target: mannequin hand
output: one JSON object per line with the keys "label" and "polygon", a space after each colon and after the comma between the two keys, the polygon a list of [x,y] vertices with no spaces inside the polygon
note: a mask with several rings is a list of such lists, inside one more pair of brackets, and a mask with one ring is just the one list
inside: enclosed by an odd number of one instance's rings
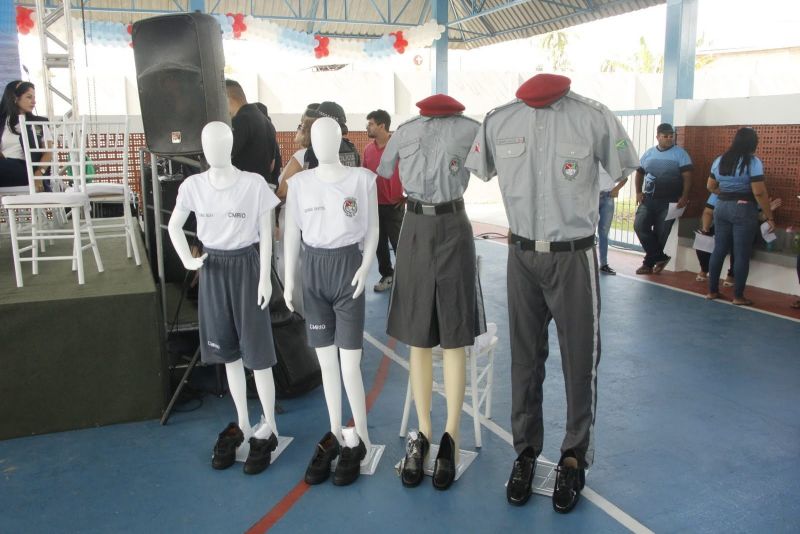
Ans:
{"label": "mannequin hand", "polygon": [[184,266],[187,270],[197,270],[201,268],[204,262],[208,255],[209,254],[205,253],[203,255],[197,258],[193,257],[187,260],[182,258],[181,259]]}
{"label": "mannequin hand", "polygon": [[292,303],[293,283],[288,281],[284,287],[284,292],[283,294],[286,305],[289,310],[293,312],[295,311],[294,307]]}
{"label": "mannequin hand", "polygon": [[353,300],[357,298],[364,292],[366,281],[367,271],[362,265],[356,272],[351,283],[351,286],[356,286],[353,296]]}
{"label": "mannequin hand", "polygon": [[266,309],[268,307],[272,291],[271,280],[267,279],[268,280],[260,281],[257,290],[258,300],[258,304],[262,310]]}

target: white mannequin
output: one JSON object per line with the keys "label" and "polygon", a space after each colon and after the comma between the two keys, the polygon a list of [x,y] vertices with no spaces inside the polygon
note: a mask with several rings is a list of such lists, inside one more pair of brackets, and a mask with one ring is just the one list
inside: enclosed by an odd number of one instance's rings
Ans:
{"label": "white mannequin", "polygon": [[[230,392],[236,407],[238,418],[238,424],[244,435],[245,443],[252,435],[259,439],[267,439],[273,432],[277,438],[278,433],[274,415],[275,391],[272,369],[255,370],[254,375],[256,386],[264,413],[264,424],[260,426],[254,434],[249,418],[247,403],[246,382],[243,363],[241,359],[226,364],[226,371]],[[215,189],[222,190],[233,185],[237,178],[231,162],[231,151],[233,144],[232,130],[224,123],[216,121],[208,123],[203,129],[201,139],[204,154],[210,166],[209,179]],[[270,274],[273,218],[272,212],[267,212],[259,216],[260,256],[259,281],[256,298],[262,310],[267,308],[272,290]],[[186,269],[196,270],[201,268],[208,254],[194,258],[182,228],[191,212],[175,208],[168,224],[168,231],[174,247]]]}
{"label": "white mannequin", "polygon": [[[348,350],[332,345],[316,349],[322,373],[323,386],[329,413],[331,432],[343,446],[340,372],[343,381],[355,423],[356,432],[369,451],[371,444],[368,434],[365,395],[360,366],[362,350]],[[349,169],[339,161],[339,149],[342,135],[340,126],[335,120],[325,117],[316,120],[311,129],[311,142],[320,166],[316,168],[317,177],[325,183],[336,183],[344,178]],[[284,240],[285,264],[286,279],[284,289],[284,298],[289,309],[294,310],[292,300],[297,262],[299,257],[301,236],[291,202],[286,202]],[[375,256],[378,238],[377,193],[376,188],[371,189],[368,227],[363,245],[363,259],[351,282],[356,288],[353,298],[357,298],[363,293],[372,260]],[[339,359],[341,355],[341,371]]]}

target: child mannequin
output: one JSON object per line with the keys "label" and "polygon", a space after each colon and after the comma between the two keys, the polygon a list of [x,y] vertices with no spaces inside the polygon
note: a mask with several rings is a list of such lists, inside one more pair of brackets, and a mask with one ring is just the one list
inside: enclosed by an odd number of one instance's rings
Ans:
{"label": "child mannequin", "polygon": [[[272,451],[277,447],[277,429],[274,417],[275,391],[271,367],[276,363],[268,305],[272,289],[270,275],[272,209],[280,203],[260,175],[238,170],[231,164],[232,132],[223,122],[211,122],[204,127],[201,138],[204,154],[210,166],[208,171],[188,178],[181,184],[173,213],[168,224],[170,238],[184,266],[190,270],[200,270],[199,316],[201,352],[204,363],[225,363],[229,387],[238,415],[238,423],[230,423],[219,435],[211,465],[216,469],[225,469],[235,463],[236,449],[248,438],[250,449],[243,471],[249,474],[259,473],[269,466]],[[249,421],[244,366],[253,369],[257,389],[264,413],[264,423],[253,430]],[[192,210],[198,219],[198,236],[205,246],[205,253],[198,258],[193,257],[182,228]]]}

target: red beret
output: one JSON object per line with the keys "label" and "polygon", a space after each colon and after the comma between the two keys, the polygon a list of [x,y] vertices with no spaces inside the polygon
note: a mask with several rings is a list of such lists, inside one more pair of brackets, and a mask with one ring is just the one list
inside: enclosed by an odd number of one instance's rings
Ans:
{"label": "red beret", "polygon": [[456,114],[464,111],[465,106],[450,96],[442,94],[437,94],[426,98],[416,103],[416,105],[420,110],[420,114],[424,116],[444,116]]}
{"label": "red beret", "polygon": [[571,80],[567,77],[553,74],[537,74],[522,84],[516,92],[516,97],[523,101],[528,105],[532,107],[544,107],[548,106],[566,94],[570,89]]}

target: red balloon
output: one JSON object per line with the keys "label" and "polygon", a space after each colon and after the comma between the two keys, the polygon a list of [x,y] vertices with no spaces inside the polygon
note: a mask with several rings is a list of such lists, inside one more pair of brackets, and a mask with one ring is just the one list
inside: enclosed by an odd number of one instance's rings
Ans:
{"label": "red balloon", "polygon": [[130,35],[132,35],[132,25],[130,22],[127,26],[127,33]]}

